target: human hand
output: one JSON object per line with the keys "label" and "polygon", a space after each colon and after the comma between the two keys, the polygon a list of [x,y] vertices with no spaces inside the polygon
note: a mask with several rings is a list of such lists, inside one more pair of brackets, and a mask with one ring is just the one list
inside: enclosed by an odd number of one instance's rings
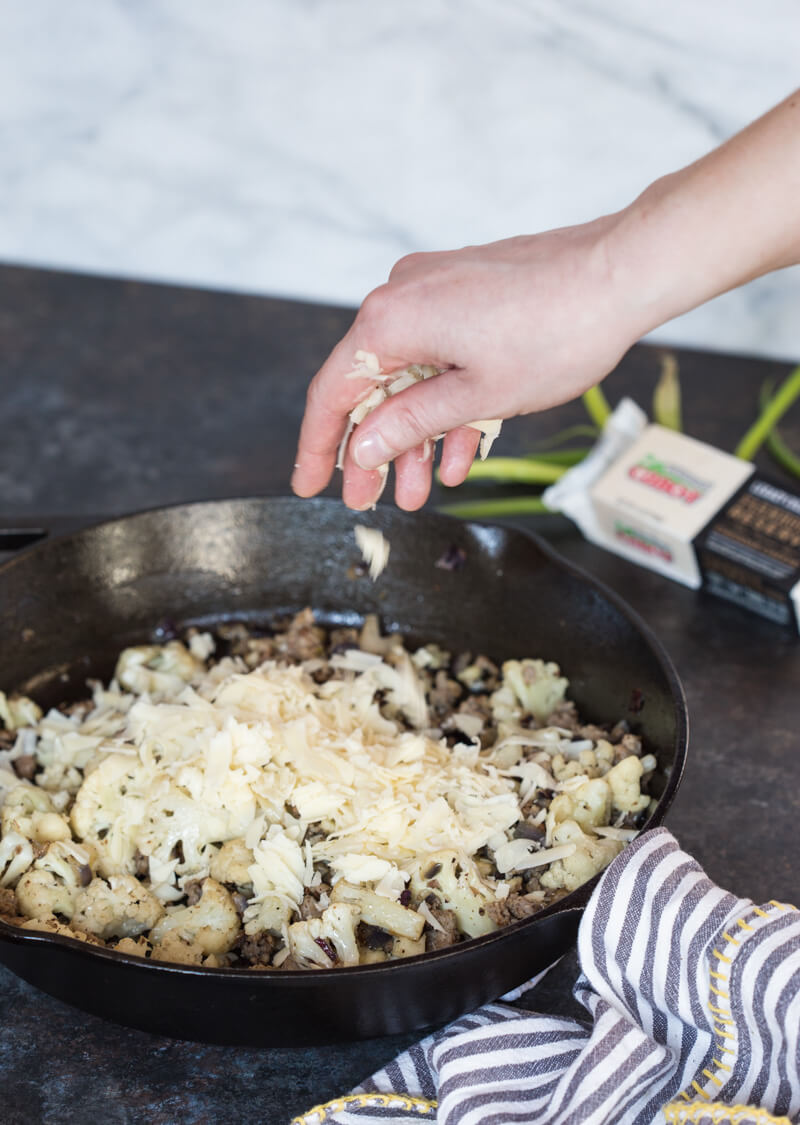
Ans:
{"label": "human hand", "polygon": [[407,388],[377,407],[354,431],[344,462],[343,498],[348,505],[359,510],[373,505],[383,482],[375,467],[395,461],[397,505],[412,510],[425,503],[431,484],[432,460],[423,455],[424,441],[445,433],[440,472],[444,484],[456,485],[467,475],[479,438],[464,423],[540,410],[572,399],[605,376],[640,335],[716,295],[774,269],[800,263],[800,211],[796,206],[800,179],[800,92],[795,93],[720,147],[682,170],[657,180],[624,210],[586,224],[452,252],[411,255],[397,263],[388,282],[368,295],[352,326],[310,385],[292,484],[297,495],[312,496],[328,483],[351,408],[368,392],[362,379],[348,379],[358,350],[376,355],[384,373],[416,363],[436,366],[442,374]]}
{"label": "human hand", "polygon": [[408,388],[376,408],[352,433],[344,463],[343,500],[359,511],[374,504],[382,483],[377,467],[394,460],[396,474],[395,497],[399,506],[412,511],[426,502],[431,483],[432,459],[424,454],[424,441],[445,433],[440,468],[443,483],[453,486],[465,479],[481,436],[464,423],[540,410],[572,399],[605,376],[638,337],[640,327],[619,289],[610,250],[615,215],[588,224],[451,252],[410,255],[396,264],[388,282],[367,296],[346,336],[340,341],[310,385],[292,482],[296,494],[311,497],[328,484],[350,411],[365,394],[365,380],[349,378],[357,351],[374,353],[386,373],[415,363],[443,368],[441,375]]}

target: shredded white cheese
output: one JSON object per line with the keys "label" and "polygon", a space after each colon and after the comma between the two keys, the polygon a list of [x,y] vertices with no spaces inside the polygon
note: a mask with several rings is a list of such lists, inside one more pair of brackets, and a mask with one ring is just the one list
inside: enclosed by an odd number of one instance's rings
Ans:
{"label": "shredded white cheese", "polygon": [[355,525],[354,532],[357,544],[369,569],[370,577],[375,581],[385,569],[388,563],[390,551],[390,544],[379,530],[362,525]]}
{"label": "shredded white cheese", "polygon": [[[462,747],[454,749],[420,731],[403,730],[382,715],[373,697],[380,688],[414,710],[419,698],[410,681],[416,674],[409,658],[397,669],[376,657],[363,672],[318,686],[302,667],[270,663],[245,675],[230,665],[226,679],[207,673],[173,700],[154,702],[143,696],[131,706],[123,731],[96,747],[103,760],[81,785],[71,814],[75,832],[97,848],[105,876],[132,871],[136,849],[150,857],[151,878],[168,886],[178,869],[186,878],[206,867],[218,842],[242,836],[255,857],[249,871],[256,904],[271,896],[298,906],[313,875],[313,861],[324,860],[350,882],[375,881],[394,898],[403,889],[403,874],[416,858],[446,847],[458,847],[470,856],[518,820],[519,806],[514,782],[479,762],[477,749]],[[326,836],[308,845],[301,844],[310,823],[323,822]],[[173,854],[179,840],[184,854],[180,864]]]}
{"label": "shredded white cheese", "polygon": [[[442,713],[442,691],[460,690],[444,671],[451,657],[433,644],[411,656],[398,635],[381,636],[376,619],[366,619],[356,648],[337,643],[325,660],[307,610],[295,619],[293,642],[310,656],[289,664],[281,657],[250,668],[244,656],[229,656],[205,667],[216,641],[208,634],[193,633],[188,643],[135,646],[122,651],[111,685],[92,684],[94,707],[40,716],[23,698],[6,702],[6,711],[34,722],[18,728],[15,747],[0,756],[0,885],[19,886],[24,915],[39,917],[42,880],[61,879],[59,912],[80,865],[91,868],[101,898],[143,876],[151,905],[162,918],[148,939],[170,960],[168,935],[195,918],[197,933],[218,925],[196,919],[218,917],[228,952],[242,926],[246,935],[283,935],[284,948],[271,962],[276,968],[290,952],[297,966],[349,964],[382,951],[359,951],[355,928],[359,920],[392,934],[392,958],[425,951],[424,927],[444,932],[427,895],[454,913],[462,936],[477,936],[499,924],[486,907],[516,894],[522,881],[512,874],[535,868],[542,888],[573,889],[607,864],[636,832],[625,818],[644,812],[649,801],[639,782],[657,764],[652,756],[621,755],[606,740],[577,739],[564,727],[525,727],[543,696],[561,699],[567,684],[557,665],[528,660],[504,662],[502,679],[475,712]],[[12,762],[21,752],[34,754],[40,768],[34,785],[19,780],[12,788]],[[206,881],[207,901],[183,906],[190,884]],[[245,900],[241,924],[228,890],[233,884]],[[482,749],[486,722],[496,725],[497,742]],[[516,839],[518,820],[540,829]]]}
{"label": "shredded white cheese", "polygon": [[[347,377],[352,379],[363,378],[372,382],[374,386],[366,390],[349,415],[345,434],[340,444],[337,460],[337,468],[341,469],[353,429],[388,398],[400,393],[416,383],[440,375],[441,371],[433,365],[413,364],[404,369],[388,373],[383,372],[376,354],[358,349],[355,354],[353,368]],[[481,432],[480,457],[484,461],[489,453],[492,445],[500,433],[502,423],[501,419],[484,419],[466,423],[468,427]],[[426,440],[423,447],[422,461],[432,456],[432,443]],[[389,467],[383,465],[380,469],[384,486]]]}

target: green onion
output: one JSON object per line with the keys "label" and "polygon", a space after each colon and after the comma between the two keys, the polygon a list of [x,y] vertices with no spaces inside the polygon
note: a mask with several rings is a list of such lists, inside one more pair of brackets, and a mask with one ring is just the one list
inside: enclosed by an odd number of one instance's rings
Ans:
{"label": "green onion", "polygon": [[[776,425],[768,435],[765,441],[765,445],[767,449],[782,468],[794,475],[800,477],[800,458],[786,445]],[[763,386],[760,398],[760,406],[763,411],[771,397],[773,386],[773,380],[766,380]]]}
{"label": "green onion", "polygon": [[666,352],[662,357],[661,365],[661,373],[653,394],[652,407],[654,420],[661,425],[676,431],[682,431],[681,402],[681,391],[677,361],[674,355]]}
{"label": "green onion", "polygon": [[800,392],[800,365],[790,373],[755,421],[742,438],[735,450],[735,455],[745,460],[751,460],[785,412],[793,403]]}
{"label": "green onion", "polygon": [[582,398],[587,411],[595,424],[602,429],[611,413],[611,408],[600,386],[600,384],[589,389],[583,393]]}
{"label": "green onion", "polygon": [[552,510],[547,508],[540,496],[523,496],[518,498],[512,497],[480,501],[466,501],[438,506],[437,510],[443,513],[468,518],[477,518],[540,514],[548,513]]}
{"label": "green onion", "polygon": [[588,424],[577,424],[567,427],[548,438],[544,438],[536,443],[532,456],[536,456],[536,450],[545,450],[568,442],[579,437],[589,438],[595,440],[599,433],[597,425]]}
{"label": "green onion", "polygon": [[524,455],[524,459],[530,461],[538,461],[545,464],[559,465],[570,467],[580,462],[591,450],[591,446],[560,450],[544,451]]}
{"label": "green onion", "polygon": [[562,465],[545,463],[524,458],[504,457],[489,457],[485,460],[473,462],[466,479],[470,481],[483,480],[500,481],[508,483],[549,484],[559,480],[565,470]]}

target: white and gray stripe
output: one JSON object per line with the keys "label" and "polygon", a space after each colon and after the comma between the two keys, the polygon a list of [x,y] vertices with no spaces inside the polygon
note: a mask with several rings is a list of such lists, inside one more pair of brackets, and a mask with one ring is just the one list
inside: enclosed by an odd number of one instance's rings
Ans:
{"label": "white and gray stripe", "polygon": [[800,912],[777,902],[760,907],[718,889],[665,829],[657,829],[632,842],[607,870],[589,902],[579,931],[578,946],[582,972],[574,994],[587,1010],[588,1023],[524,1012],[503,1003],[489,1004],[428,1037],[371,1078],[352,1095],[295,1119],[304,1125],[409,1125],[427,1120],[449,1125],[642,1125],[670,1122],[800,1122]]}

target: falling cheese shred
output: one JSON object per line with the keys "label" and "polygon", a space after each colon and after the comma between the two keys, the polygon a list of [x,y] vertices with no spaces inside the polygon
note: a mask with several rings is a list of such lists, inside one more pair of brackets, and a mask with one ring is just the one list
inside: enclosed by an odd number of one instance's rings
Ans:
{"label": "falling cheese shred", "polygon": [[390,551],[390,545],[388,541],[378,529],[368,527],[364,525],[356,525],[354,531],[357,544],[369,569],[370,577],[375,581],[385,569],[388,563]]}

